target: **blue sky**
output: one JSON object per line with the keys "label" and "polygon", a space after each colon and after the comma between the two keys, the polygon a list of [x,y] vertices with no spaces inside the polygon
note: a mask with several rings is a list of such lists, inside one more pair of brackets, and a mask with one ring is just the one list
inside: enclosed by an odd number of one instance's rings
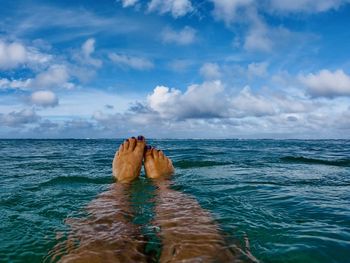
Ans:
{"label": "blue sky", "polygon": [[106,138],[125,137],[141,134],[155,138],[350,138],[350,0],[344,0],[201,0],[168,0],[38,1],[1,0],[0,16],[0,138]]}

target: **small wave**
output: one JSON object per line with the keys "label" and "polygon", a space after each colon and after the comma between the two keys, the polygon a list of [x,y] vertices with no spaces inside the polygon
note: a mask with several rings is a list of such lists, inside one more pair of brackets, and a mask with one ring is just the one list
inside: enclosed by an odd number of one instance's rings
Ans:
{"label": "small wave", "polygon": [[188,160],[184,160],[180,161],[174,162],[174,166],[177,167],[184,169],[193,168],[205,167],[218,166],[229,165],[233,163],[229,162],[225,162],[209,161],[198,161],[192,160],[194,161]]}
{"label": "small wave", "polygon": [[81,176],[59,176],[61,177],[56,177],[52,179],[47,181],[40,184],[40,186],[48,186],[62,184],[80,183],[97,184],[106,184],[110,183],[112,179],[109,177],[96,178],[92,178]]}
{"label": "small wave", "polygon": [[339,166],[346,167],[350,166],[350,159],[344,159],[330,160],[322,159],[308,158],[301,156],[296,156],[298,157],[292,156],[286,156],[279,159],[285,162],[301,163],[310,164],[321,164],[326,165]]}

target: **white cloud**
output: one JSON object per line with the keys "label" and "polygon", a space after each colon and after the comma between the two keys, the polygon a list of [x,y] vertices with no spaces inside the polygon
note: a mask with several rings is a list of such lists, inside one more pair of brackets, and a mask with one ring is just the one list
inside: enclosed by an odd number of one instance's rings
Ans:
{"label": "white cloud", "polygon": [[81,60],[82,60],[83,64],[89,64],[96,67],[100,67],[102,65],[102,61],[94,58],[91,56],[93,52],[94,54],[95,48],[95,39],[91,38],[87,40],[86,40],[82,46],[82,52],[83,56]]}
{"label": "white cloud", "polygon": [[15,68],[20,66],[25,65],[33,66],[37,64],[42,64],[46,63],[51,60],[51,56],[41,53],[36,49],[32,47],[26,47],[22,44],[17,42],[7,43],[1,40],[0,41],[0,69],[6,70]]}
{"label": "white cloud", "polygon": [[223,20],[226,24],[229,24],[237,19],[238,15],[238,10],[241,8],[245,8],[253,3],[253,0],[209,0],[214,3],[214,8],[213,13],[214,17],[219,20]]}
{"label": "white cloud", "polygon": [[37,75],[33,80],[31,84],[31,86],[38,88],[62,87],[66,84],[69,79],[69,76],[68,71],[66,66],[62,65],[52,65],[45,71]]}
{"label": "white cloud", "polygon": [[337,9],[342,5],[348,2],[347,0],[316,0],[318,1],[312,0],[282,0],[284,1],[278,0],[270,0],[270,5],[273,10],[281,12],[301,12],[314,13],[323,12],[332,9]]}
{"label": "white cloud", "polygon": [[26,62],[27,58],[27,53],[25,47],[19,43],[14,42],[14,43],[7,44],[1,41],[0,42],[0,68],[3,69],[9,69],[14,68]]}
{"label": "white cloud", "polygon": [[333,72],[325,69],[324,69],[315,74],[311,73],[307,75],[300,75],[299,79],[307,88],[308,93],[312,96],[317,97],[326,97],[331,98],[339,96],[350,96],[350,76],[346,74],[343,70],[337,70]]}
{"label": "white cloud", "polygon": [[[348,98],[341,98],[319,102],[299,95],[265,89],[255,92],[248,87],[244,87],[241,91],[237,93],[227,88],[219,81],[207,81],[201,84],[192,85],[183,91],[162,86],[158,86],[145,98],[141,96],[136,98],[119,97],[115,94],[98,91],[73,91],[61,98],[60,108],[45,108],[45,116],[50,116],[55,122],[43,120],[39,123],[28,127],[35,127],[33,135],[50,136],[93,137],[105,137],[126,136],[130,134],[143,134],[155,137],[217,137],[268,137],[301,138],[309,136],[315,138],[327,134],[337,134],[350,127],[346,118],[349,114]],[[29,113],[25,114],[19,110],[14,113],[0,115],[0,121],[4,120],[6,126],[19,127],[26,123],[38,122],[39,118]],[[7,112],[9,108],[3,107],[3,111]],[[108,106],[106,110],[106,103],[115,107]],[[25,115],[29,118],[19,118]],[[138,101],[143,101],[143,103],[134,103]],[[71,112],[75,113],[73,118]]]}
{"label": "white cloud", "polygon": [[251,28],[248,32],[245,37],[244,47],[246,50],[253,51],[262,51],[267,52],[271,50],[273,43],[271,39],[270,33],[271,29],[260,20],[260,18],[256,17],[252,23]]}
{"label": "white cloud", "polygon": [[43,107],[54,107],[58,105],[58,101],[59,102],[57,97],[56,94],[51,91],[35,91],[37,92],[32,93],[30,97],[30,102],[35,105]]}
{"label": "white cloud", "polygon": [[180,17],[185,15],[188,13],[193,11],[193,8],[190,0],[151,0],[148,5],[148,11],[153,12],[159,12],[160,14],[171,13],[174,18]]}
{"label": "white cloud", "polygon": [[178,107],[178,102],[180,99],[182,95],[180,90],[175,89],[171,89],[167,87],[163,86],[157,86],[154,90],[152,94],[147,96],[147,102],[150,108],[155,111],[159,113],[161,116],[166,117],[170,117],[176,115],[178,110],[177,105]]}
{"label": "white cloud", "polygon": [[49,88],[61,88],[72,89],[75,85],[72,83],[68,82],[70,78],[67,67],[64,65],[54,64],[44,71],[36,75],[35,78],[29,78],[24,80],[22,79],[15,80],[11,80],[4,78],[0,79],[0,88],[5,89],[20,89],[24,90],[34,88],[48,89]]}
{"label": "white cloud", "polygon": [[95,40],[91,38],[87,40],[86,41],[82,46],[82,51],[85,56],[88,57],[95,51]]}
{"label": "white cloud", "polygon": [[248,66],[248,75],[251,76],[255,76],[262,77],[266,75],[267,74],[267,70],[268,64],[267,62],[263,62],[259,63],[250,63]]}
{"label": "white cloud", "polygon": [[31,79],[24,80],[18,79],[20,80],[10,80],[5,78],[1,78],[3,79],[0,79],[0,89],[22,89],[24,90],[30,87]]}
{"label": "white cloud", "polygon": [[153,68],[154,67],[153,63],[149,60],[145,58],[124,55],[122,54],[111,53],[107,56],[109,56],[110,60],[121,67],[123,67],[130,68],[138,70],[148,70]]}
{"label": "white cloud", "polygon": [[170,28],[165,28],[162,33],[162,38],[163,42],[168,43],[173,43],[181,45],[187,45],[192,43],[196,41],[196,30],[188,26],[185,26],[182,30],[178,31],[176,31]]}
{"label": "white cloud", "polygon": [[[299,96],[283,93],[277,93],[266,90],[264,94],[254,93],[248,85],[235,94],[224,88],[222,81],[206,81],[201,84],[190,85],[185,92],[164,86],[158,86],[154,89],[153,93],[147,96],[147,102],[145,107],[159,114],[162,119],[188,119],[193,118],[204,119],[221,118],[219,119],[230,118],[243,118],[269,116],[273,116],[283,114],[295,114],[311,112],[323,105],[317,105]],[[142,109],[136,112],[142,112]]]}
{"label": "white cloud", "polygon": [[17,111],[13,111],[7,114],[4,114],[0,113],[0,124],[1,126],[14,127],[20,127],[26,124],[33,123],[37,122],[40,118],[33,109],[22,109],[24,110]]}
{"label": "white cloud", "polygon": [[252,93],[250,88],[246,85],[240,92],[237,97],[232,98],[231,103],[231,113],[233,116],[242,117],[253,116],[257,117],[276,114],[276,111],[270,100],[262,96]]}
{"label": "white cloud", "polygon": [[219,64],[213,63],[204,63],[200,69],[200,74],[206,79],[216,79],[220,78],[221,74],[220,69],[218,65]]}
{"label": "white cloud", "polygon": [[[243,46],[244,49],[248,51],[269,52],[281,47],[289,44],[292,38],[298,36],[298,33],[293,33],[281,25],[279,26],[270,26],[266,21],[265,23],[266,12],[269,12],[269,7],[266,6],[266,2],[262,1],[262,2],[251,0],[211,0],[214,4],[213,16],[218,20],[223,20],[229,29],[237,33],[233,41],[233,46],[236,48]],[[241,34],[236,29],[235,25],[244,25],[244,29]]]}
{"label": "white cloud", "polygon": [[211,118],[215,116],[218,117],[223,115],[225,110],[225,96],[222,94],[224,90],[222,83],[219,81],[209,81],[199,85],[195,84],[188,87],[184,93],[177,89],[173,89],[163,86],[158,86],[154,89],[153,93],[147,96],[147,104],[149,108],[158,113],[161,117],[166,118],[184,119],[189,118]]}
{"label": "white cloud", "polygon": [[124,8],[133,6],[139,1],[137,0],[120,0],[121,3],[122,1],[122,5]]}

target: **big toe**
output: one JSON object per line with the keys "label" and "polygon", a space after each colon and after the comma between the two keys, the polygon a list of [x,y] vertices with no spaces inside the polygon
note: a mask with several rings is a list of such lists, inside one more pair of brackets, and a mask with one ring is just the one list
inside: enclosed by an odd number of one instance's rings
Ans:
{"label": "big toe", "polygon": [[153,159],[152,151],[152,147],[148,145],[148,146],[145,147],[145,155],[144,153],[145,161],[147,161]]}
{"label": "big toe", "polygon": [[146,142],[145,138],[142,136],[138,136],[137,139],[136,143],[135,150],[141,153],[144,153]]}

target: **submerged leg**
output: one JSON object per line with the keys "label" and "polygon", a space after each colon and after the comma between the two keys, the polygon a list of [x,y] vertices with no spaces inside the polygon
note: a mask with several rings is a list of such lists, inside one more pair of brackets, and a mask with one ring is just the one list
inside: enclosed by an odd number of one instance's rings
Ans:
{"label": "submerged leg", "polygon": [[129,185],[126,184],[116,183],[106,192],[102,194],[88,205],[87,210],[89,214],[87,218],[82,220],[71,220],[67,223],[71,226],[70,243],[77,243],[77,247],[72,249],[69,253],[61,258],[60,262],[146,262],[146,256],[142,253],[145,243],[139,227],[131,223],[133,214],[130,209],[129,198]]}
{"label": "submerged leg", "polygon": [[130,207],[129,198],[130,183],[139,176],[142,164],[145,142],[143,137],[138,137],[138,139],[130,138],[121,145],[113,161],[113,174],[116,178],[118,182],[111,186],[109,190],[103,193],[89,204],[87,208],[88,215],[87,218],[79,220],[71,220],[67,222],[71,227],[71,233],[68,243],[73,244],[67,254],[60,259],[61,262],[146,262],[146,257],[143,253],[143,249],[145,244],[144,239],[141,234],[140,228],[131,222],[133,215]]}
{"label": "submerged leg", "polygon": [[160,235],[163,244],[163,248],[159,262],[231,262],[235,261],[235,256],[231,250],[226,247],[224,239],[220,234],[218,226],[215,224],[209,212],[202,209],[196,200],[182,193],[173,190],[168,187],[169,183],[166,179],[173,173],[174,169],[170,160],[160,151],[153,149],[148,149],[145,154],[145,170],[148,177],[154,179],[158,187],[158,195],[157,199],[155,223],[160,227]]}

